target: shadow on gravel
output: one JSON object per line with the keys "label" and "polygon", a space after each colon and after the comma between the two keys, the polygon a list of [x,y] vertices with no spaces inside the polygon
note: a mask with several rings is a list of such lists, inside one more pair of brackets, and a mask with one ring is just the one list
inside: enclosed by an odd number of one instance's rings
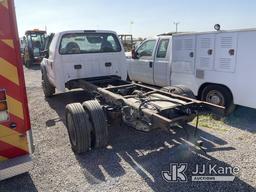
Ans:
{"label": "shadow on gravel", "polygon": [[234,113],[229,116],[230,117],[225,118],[224,122],[228,125],[232,126],[233,127],[241,129],[249,132],[256,133],[256,109],[249,108],[240,106],[238,106]]}
{"label": "shadow on gravel", "polygon": [[81,103],[85,101],[90,99],[89,95],[84,91],[82,90],[73,90],[75,91],[67,92],[68,93],[54,95],[53,97],[46,99],[46,102],[48,102],[51,108],[55,110],[60,118],[56,119],[51,119],[46,122],[46,126],[49,127],[50,127],[54,126],[57,121],[64,121],[65,119],[65,109],[66,105],[71,104],[69,103],[79,102]]}
{"label": "shadow on gravel", "polygon": [[[188,144],[188,136],[194,134],[194,127],[187,125],[187,135],[183,128],[175,128],[172,132],[168,132],[161,130],[156,130],[148,133],[140,132],[116,122],[109,130],[110,136],[109,146],[104,149],[97,149],[85,154],[76,157],[87,180],[91,184],[98,184],[103,182],[118,183],[121,176],[127,177],[127,182],[131,179],[134,183],[134,178],[138,175],[143,178],[150,188],[154,191],[222,191],[255,191],[254,188],[238,178],[233,182],[191,182],[191,176],[196,164],[217,165],[223,167],[229,167],[230,165],[207,154]],[[82,102],[89,99],[88,95],[83,91],[76,91],[63,94],[57,95],[47,100],[50,105],[58,114],[61,119],[53,119],[47,122],[47,126],[51,126],[55,122],[61,120],[65,123],[64,111],[67,104],[74,102]],[[207,153],[217,151],[228,151],[237,152],[235,148],[229,147],[227,142],[209,133],[199,129],[198,131],[199,139],[204,141],[204,149]],[[169,163],[183,163],[188,163],[187,176],[189,181],[185,183],[169,183],[164,180],[161,175],[162,171],[166,171],[170,170]],[[135,189],[140,189],[139,182],[137,186],[131,186]],[[126,170],[131,168],[134,170],[127,173]]]}
{"label": "shadow on gravel", "polygon": [[[38,191],[35,186],[31,177],[29,174],[30,173],[26,173],[21,175],[2,181],[0,181],[0,191],[3,192],[12,192],[21,191],[32,192],[36,192]],[[24,184],[25,182],[25,186]]]}

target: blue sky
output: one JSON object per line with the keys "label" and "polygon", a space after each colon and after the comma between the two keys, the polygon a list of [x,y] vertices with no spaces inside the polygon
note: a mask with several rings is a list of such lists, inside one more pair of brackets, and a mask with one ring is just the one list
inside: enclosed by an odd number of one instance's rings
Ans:
{"label": "blue sky", "polygon": [[213,0],[209,1],[203,0],[130,0],[55,0],[32,1],[15,0],[17,17],[20,36],[24,34],[25,30],[37,28],[44,29],[46,25],[49,32],[56,32],[64,30],[77,29],[104,29],[117,31],[119,33],[133,33],[135,37],[147,37],[156,35],[164,32],[175,31],[174,21],[180,22],[179,31],[212,31],[215,23],[220,23],[223,29],[256,28],[256,1],[250,0]]}

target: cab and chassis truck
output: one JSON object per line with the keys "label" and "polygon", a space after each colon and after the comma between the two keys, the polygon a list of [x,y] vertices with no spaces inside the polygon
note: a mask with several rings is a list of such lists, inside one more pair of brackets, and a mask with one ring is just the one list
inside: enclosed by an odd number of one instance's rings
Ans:
{"label": "cab and chassis truck", "polygon": [[151,87],[126,81],[127,75],[127,69],[126,60],[123,47],[116,33],[112,31],[79,30],[77,31],[66,31],[55,34],[48,51],[49,55],[41,62],[42,82],[43,89],[46,97],[50,97],[57,93],[64,93],[68,90],[77,89],[85,89],[85,94],[90,95],[91,99],[81,103],[73,103],[66,106],[65,118],[72,149],[77,154],[83,153],[93,149],[107,146],[109,138],[109,133],[108,129],[112,122],[118,118],[128,125],[138,130],[147,132],[158,128],[169,129],[173,126],[190,122],[198,115],[204,113],[212,113],[223,116],[224,108],[216,105],[196,100],[194,98],[191,90],[183,86],[171,87],[172,91],[156,89]]}

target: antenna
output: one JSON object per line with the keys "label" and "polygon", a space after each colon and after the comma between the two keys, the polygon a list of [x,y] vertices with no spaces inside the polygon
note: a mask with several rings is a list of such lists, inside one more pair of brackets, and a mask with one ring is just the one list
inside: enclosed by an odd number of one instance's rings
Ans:
{"label": "antenna", "polygon": [[178,31],[178,24],[179,26],[180,22],[175,22],[173,23],[176,27],[176,34]]}

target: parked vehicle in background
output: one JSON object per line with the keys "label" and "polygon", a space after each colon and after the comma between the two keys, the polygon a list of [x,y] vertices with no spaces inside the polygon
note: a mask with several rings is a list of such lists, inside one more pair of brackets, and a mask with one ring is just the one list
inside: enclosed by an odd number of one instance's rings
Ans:
{"label": "parked vehicle in background", "polygon": [[25,40],[24,38],[20,38],[20,51],[23,55],[25,48],[25,43],[26,45]]}
{"label": "parked vehicle in background", "polygon": [[36,29],[32,30],[30,30],[26,31],[24,39],[25,39],[24,59],[24,63],[26,67],[29,67],[34,64],[40,64],[42,60],[43,57],[42,52],[44,48],[45,45],[46,31],[43,31]]}
{"label": "parked vehicle in background", "polygon": [[65,88],[71,87],[70,82],[75,79],[88,78],[96,78],[108,76],[117,76],[125,80],[127,76],[127,69],[126,60],[123,47],[116,33],[112,31],[100,31],[91,30],[81,31],[77,31],[66,31],[55,34],[51,42],[49,49],[49,55],[41,61],[41,66],[43,78],[43,88],[46,96],[50,96],[54,94],[56,88],[58,92],[65,92]]}
{"label": "parked vehicle in background", "polygon": [[20,48],[19,43],[20,40],[18,36],[17,25],[15,11],[14,0],[7,0],[5,1],[0,1],[0,32],[1,30],[0,37],[0,181],[26,172],[32,169],[32,160],[30,155],[33,151],[33,147],[32,134],[28,108],[23,69],[21,62]]}
{"label": "parked vehicle in background", "polygon": [[122,35],[118,35],[118,36],[120,39],[122,43],[125,50],[125,52],[129,52],[130,51],[134,48],[134,44],[133,37],[131,34],[120,34]]}
{"label": "parked vehicle in background", "polygon": [[256,90],[252,88],[256,79],[255,73],[256,69],[256,29],[247,29],[245,30],[221,31],[198,33],[191,33],[175,34],[168,36],[160,36],[150,39],[145,40],[133,53],[132,59],[129,60],[128,64],[129,68],[128,73],[131,80],[137,81],[149,84],[163,87],[173,85],[184,85],[190,88],[197,97],[202,100],[226,107],[226,113],[231,113],[234,109],[235,104],[249,107],[256,108]]}

